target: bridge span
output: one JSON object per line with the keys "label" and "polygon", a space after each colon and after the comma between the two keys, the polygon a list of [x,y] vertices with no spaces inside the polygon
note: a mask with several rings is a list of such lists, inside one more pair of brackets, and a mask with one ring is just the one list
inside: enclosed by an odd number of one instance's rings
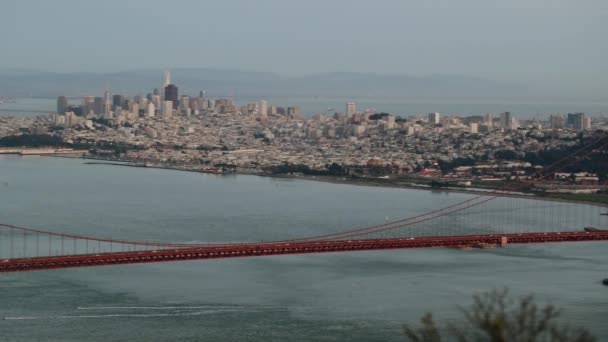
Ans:
{"label": "bridge span", "polygon": [[602,241],[608,240],[608,231],[597,231],[595,232],[561,232],[485,235],[476,235],[440,237],[378,239],[319,241],[284,243],[241,244],[201,247],[185,247],[170,249],[132,251],[62,256],[9,259],[0,261],[0,273],[97,266],[150,263],[176,261],[281,255],[378,250],[426,248],[470,248],[503,247],[509,244],[523,244],[569,242]]}

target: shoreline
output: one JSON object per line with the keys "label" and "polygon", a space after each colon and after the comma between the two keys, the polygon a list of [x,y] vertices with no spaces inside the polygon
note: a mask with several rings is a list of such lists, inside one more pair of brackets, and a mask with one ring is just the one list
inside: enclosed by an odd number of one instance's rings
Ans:
{"label": "shoreline", "polygon": [[544,196],[533,193],[511,192],[491,188],[485,189],[464,189],[450,187],[446,188],[433,188],[427,185],[411,183],[406,185],[400,184],[383,183],[382,179],[354,179],[345,177],[292,175],[280,175],[250,172],[240,172],[220,174],[209,172],[202,172],[198,169],[190,168],[182,168],[173,166],[149,165],[128,161],[89,157],[49,155],[44,157],[64,158],[89,160],[93,162],[85,162],[86,164],[95,165],[105,165],[166,170],[189,172],[211,175],[243,175],[282,179],[287,179],[311,181],[354,186],[362,186],[386,188],[419,190],[435,192],[458,193],[490,197],[494,196],[557,202],[562,202],[591,205],[608,208],[608,203]]}

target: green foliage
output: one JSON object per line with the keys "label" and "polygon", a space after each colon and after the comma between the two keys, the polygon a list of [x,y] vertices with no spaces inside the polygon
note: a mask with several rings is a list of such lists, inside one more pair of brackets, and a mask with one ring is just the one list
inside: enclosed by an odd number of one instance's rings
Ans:
{"label": "green foliage", "polygon": [[446,332],[442,335],[436,325],[430,313],[422,317],[419,327],[413,328],[408,325],[404,325],[403,330],[409,341],[418,342],[434,342],[449,341],[470,342],[477,341],[500,342],[538,342],[542,341],[563,342],[592,342],[597,340],[588,332],[581,329],[574,330],[559,321],[560,310],[551,305],[539,307],[531,295],[517,300],[509,298],[507,290],[495,290],[474,296],[474,303],[468,308],[460,308],[465,320],[461,325],[448,325]]}
{"label": "green foliage", "polygon": [[49,135],[38,135],[25,134],[17,136],[7,136],[0,138],[0,147],[64,147],[68,146],[61,137],[57,136]]}
{"label": "green foliage", "polygon": [[301,164],[294,164],[284,163],[284,164],[267,168],[266,171],[275,174],[281,174],[300,173],[305,175],[326,176],[343,176],[348,175],[348,169],[342,165],[335,163],[330,164],[326,165],[324,170],[320,170],[312,169],[307,165]]}

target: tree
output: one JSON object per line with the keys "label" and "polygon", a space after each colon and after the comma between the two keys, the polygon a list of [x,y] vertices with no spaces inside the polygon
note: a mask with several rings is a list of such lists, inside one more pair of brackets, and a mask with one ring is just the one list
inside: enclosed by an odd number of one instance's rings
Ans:
{"label": "tree", "polygon": [[474,296],[474,303],[468,308],[459,308],[464,316],[464,324],[458,325],[449,325],[443,337],[431,314],[427,314],[421,318],[419,327],[413,328],[407,324],[403,326],[404,333],[409,340],[415,342],[426,342],[457,341],[462,342],[477,341],[500,342],[536,342],[540,341],[563,342],[592,342],[596,340],[590,333],[582,329],[572,329],[558,320],[561,311],[552,305],[540,307],[534,302],[533,296],[528,296],[515,300],[509,297],[507,290],[495,290]]}

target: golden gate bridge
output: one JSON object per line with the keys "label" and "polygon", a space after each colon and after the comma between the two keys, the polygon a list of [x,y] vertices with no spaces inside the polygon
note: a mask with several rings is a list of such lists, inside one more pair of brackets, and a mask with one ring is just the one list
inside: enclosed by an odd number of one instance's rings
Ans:
{"label": "golden gate bridge", "polygon": [[[17,272],[66,268],[192,260],[300,254],[422,248],[474,248],[503,247],[513,244],[602,241],[608,241],[608,230],[584,227],[600,224],[606,210],[605,206],[592,204],[585,205],[551,201],[543,199],[523,200],[518,196],[512,196],[502,190],[482,193],[450,205],[420,214],[375,225],[312,236],[306,236],[280,240],[221,243],[197,243],[125,240],[63,233],[4,223],[0,223],[0,272]],[[508,189],[513,194],[544,180],[556,173],[574,166],[594,153],[604,153],[607,145],[606,136],[602,136],[534,174],[530,181],[516,182]],[[488,210],[490,205],[509,214],[508,220],[493,220],[497,214],[495,210]],[[530,205],[530,201],[542,202],[548,205],[538,206]],[[466,220],[474,211],[476,219]],[[501,200],[497,208],[496,201]]]}

